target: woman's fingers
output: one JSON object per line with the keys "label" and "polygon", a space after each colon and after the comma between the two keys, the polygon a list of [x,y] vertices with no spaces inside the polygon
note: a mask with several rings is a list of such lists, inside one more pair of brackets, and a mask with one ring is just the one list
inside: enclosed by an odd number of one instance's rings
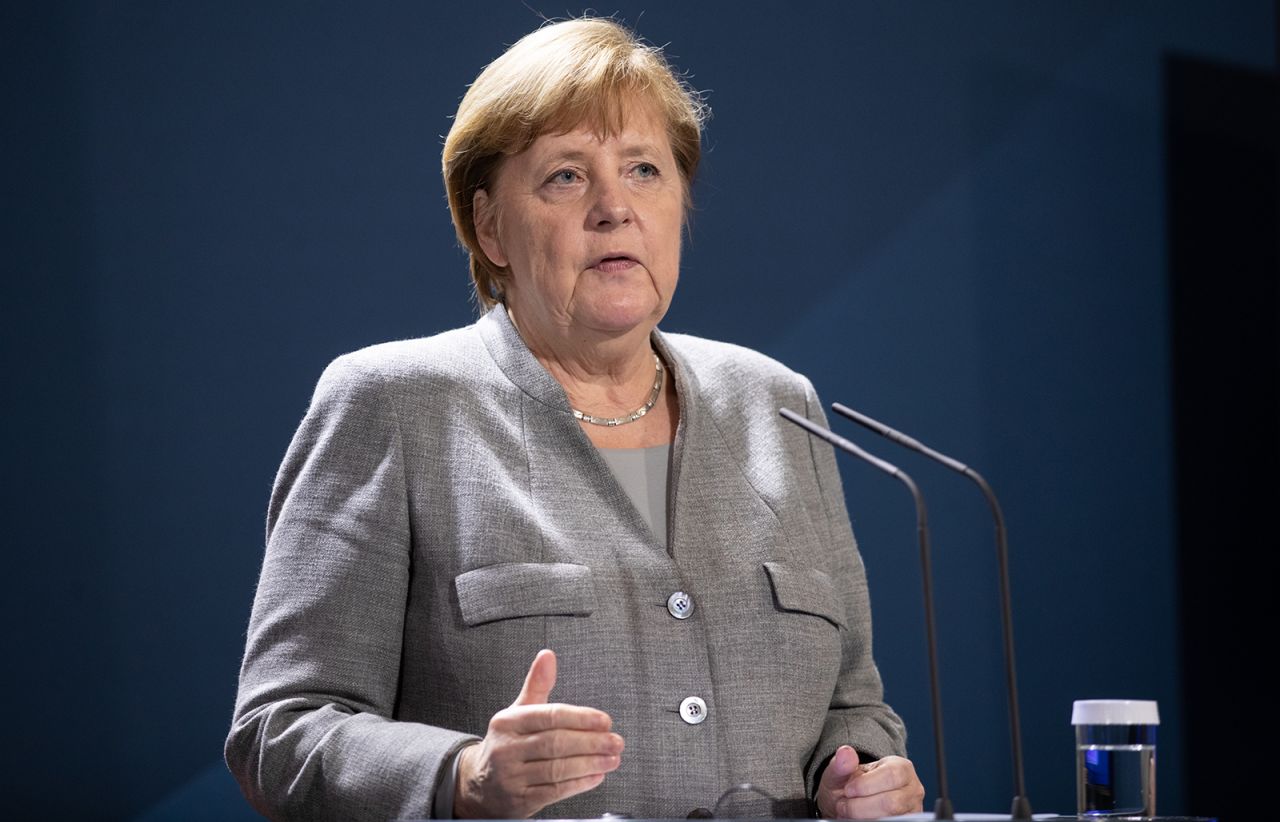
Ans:
{"label": "woman's fingers", "polygon": [[837,813],[841,818],[868,819],[917,812],[923,807],[924,789],[917,776],[911,762],[903,757],[892,756],[863,766],[860,772],[853,774],[844,784],[841,797],[836,801]]}
{"label": "woman's fingers", "polygon": [[508,761],[499,755],[490,759],[493,770],[492,786],[497,791],[517,801],[539,794],[543,788],[596,776],[602,777],[620,767],[621,757],[617,754],[595,754],[530,761]]}
{"label": "woman's fingers", "polygon": [[901,789],[871,796],[840,799],[837,804],[839,819],[878,819],[883,817],[920,812],[922,808],[921,797],[905,789]]}
{"label": "woman's fingers", "polygon": [[512,706],[548,703],[550,691],[555,687],[557,673],[557,660],[554,652],[548,649],[542,649],[535,657],[527,674],[520,692]]}
{"label": "woman's fingers", "polygon": [[462,750],[458,764],[458,781],[455,797],[455,817],[523,818],[535,813],[547,805],[598,786],[606,774],[619,768],[624,744],[622,737],[610,731],[612,721],[608,714],[593,708],[557,703],[546,703],[557,677],[555,654],[545,649],[534,658],[515,703],[492,716],[486,736],[479,744]]}
{"label": "woman's fingers", "polygon": [[599,786],[605,778],[605,774],[597,774],[572,780],[551,784],[531,786],[526,794],[526,798],[529,804],[540,809],[553,803],[593,789]]}
{"label": "woman's fingers", "polygon": [[592,755],[568,757],[527,762],[522,776],[525,783],[531,786],[553,785],[565,782],[571,782],[587,777],[602,776],[615,770],[620,766],[620,755],[614,754]]}
{"label": "woman's fingers", "polygon": [[557,729],[523,736],[517,744],[519,758],[525,761],[547,760],[587,755],[621,755],[626,743],[619,734],[607,732],[594,732],[575,730]]}
{"label": "woman's fingers", "polygon": [[837,804],[844,795],[844,789],[849,779],[864,767],[860,765],[857,752],[848,745],[839,747],[825,768],[817,790],[817,802],[822,815],[829,818],[837,818],[841,816]]}
{"label": "woman's fingers", "polygon": [[820,789],[837,790],[841,789],[852,775],[859,770],[859,758],[856,751],[850,746],[845,745],[838,748],[823,773],[820,783]]}
{"label": "woman's fingers", "polygon": [[509,783],[529,785],[549,784],[612,771],[619,767],[624,744],[622,737],[612,733],[599,733],[570,730],[557,730],[512,738],[508,743],[493,746],[489,757],[495,767],[503,771]]}
{"label": "woman's fingers", "polygon": [[864,765],[861,773],[855,774],[844,785],[844,795],[848,797],[870,796],[895,790],[906,787],[915,779],[914,769],[907,760],[901,757],[892,756]]}
{"label": "woman's fingers", "polygon": [[871,819],[921,811],[925,791],[910,761],[902,757],[892,756],[865,764],[859,762],[856,752],[843,745],[829,763],[819,784],[817,799],[821,813],[828,818],[855,819]]}
{"label": "woman's fingers", "polygon": [[593,708],[558,703],[548,704],[514,705],[495,714],[490,723],[490,728],[513,734],[530,734],[557,729],[571,729],[604,732],[611,728],[611,718],[607,713]]}

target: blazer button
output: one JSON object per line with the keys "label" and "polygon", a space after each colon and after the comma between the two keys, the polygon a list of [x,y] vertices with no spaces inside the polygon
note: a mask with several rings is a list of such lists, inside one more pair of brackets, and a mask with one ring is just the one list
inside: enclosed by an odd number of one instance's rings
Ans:
{"label": "blazer button", "polygon": [[677,591],[670,596],[667,601],[667,607],[670,614],[674,617],[681,620],[686,619],[693,614],[694,604],[691,596],[682,591]]}
{"label": "blazer button", "polygon": [[692,696],[683,700],[680,707],[680,714],[682,719],[687,723],[691,725],[696,725],[701,723],[706,719],[707,713],[707,708],[705,703],[700,697]]}

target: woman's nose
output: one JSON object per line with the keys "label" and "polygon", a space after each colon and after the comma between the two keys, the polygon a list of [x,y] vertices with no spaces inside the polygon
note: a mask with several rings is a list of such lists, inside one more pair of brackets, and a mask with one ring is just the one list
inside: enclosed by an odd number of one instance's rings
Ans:
{"label": "woman's nose", "polygon": [[588,216],[590,227],[599,229],[612,227],[629,223],[633,216],[629,199],[621,181],[605,181],[597,184],[593,192],[594,200]]}

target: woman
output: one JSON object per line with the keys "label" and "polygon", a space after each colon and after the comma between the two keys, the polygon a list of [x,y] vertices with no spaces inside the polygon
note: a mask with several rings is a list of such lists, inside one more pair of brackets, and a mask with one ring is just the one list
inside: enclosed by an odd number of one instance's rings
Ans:
{"label": "woman", "polygon": [[673,817],[715,807],[728,788],[749,781],[756,791],[730,795],[721,813],[791,815],[871,817],[919,809],[923,791],[904,752],[902,723],[884,703],[871,651],[867,592],[831,451],[775,419],[781,404],[823,416],[809,382],[768,358],[737,347],[656,331],[674,293],[690,183],[698,162],[703,109],[659,55],[610,20],[578,20],[545,27],[517,43],[478,77],[461,104],[444,150],[444,176],[458,235],[467,248],[483,316],[475,325],[422,340],[378,346],[340,358],[326,371],[278,475],[268,518],[268,546],[250,628],[227,760],[252,803],[269,816],[284,818],[523,817],[531,815]]}

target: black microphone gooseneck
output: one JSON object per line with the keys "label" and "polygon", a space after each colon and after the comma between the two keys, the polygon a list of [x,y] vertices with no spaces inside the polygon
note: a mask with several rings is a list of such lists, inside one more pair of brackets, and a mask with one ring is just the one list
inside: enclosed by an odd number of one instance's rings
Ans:
{"label": "black microphone gooseneck", "polygon": [[923,497],[915,483],[907,474],[888,462],[872,455],[850,441],[785,408],[780,408],[781,416],[836,447],[865,461],[904,482],[915,502],[924,594],[933,724],[939,795],[936,801],[934,815],[936,820],[953,820],[954,815],[948,787],[944,753],[942,716],[939,683],[930,550],[926,509]]}
{"label": "black microphone gooseneck", "polygon": [[838,403],[833,403],[832,408],[835,412],[898,444],[937,461],[970,479],[978,485],[990,506],[995,524],[1002,609],[1002,622],[1009,707],[1011,742],[1014,772],[1015,794],[1012,801],[1011,818],[1017,820],[1032,820],[1032,811],[1025,787],[1015,663],[1007,541],[1004,518],[996,496],[984,478],[975,470],[866,415]]}

